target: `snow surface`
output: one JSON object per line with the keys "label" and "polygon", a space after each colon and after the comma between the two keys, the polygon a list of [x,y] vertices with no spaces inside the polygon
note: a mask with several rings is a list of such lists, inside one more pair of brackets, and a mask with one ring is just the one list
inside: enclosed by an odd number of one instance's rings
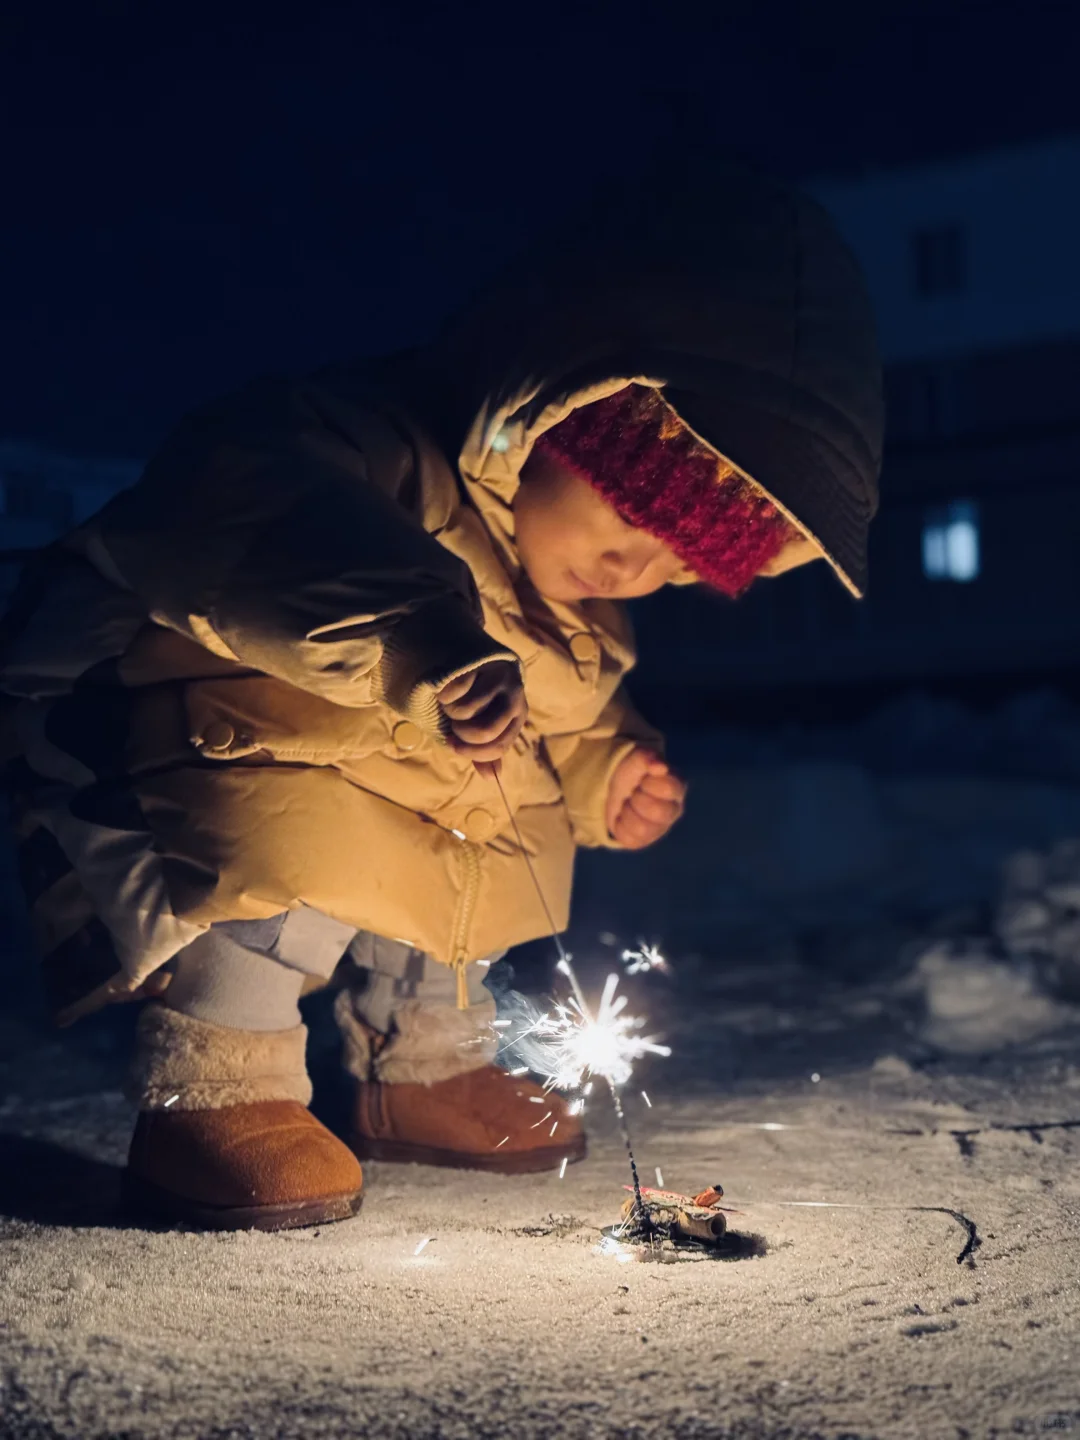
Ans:
{"label": "snow surface", "polygon": [[[352,1222],[278,1235],[214,1235],[134,1227],[116,1208],[117,1179],[132,1118],[102,1061],[25,1053],[0,1111],[0,1295],[0,1432],[6,1439],[303,1440],[332,1436],[583,1440],[587,1437],[981,1437],[1080,1427],[1080,1026],[988,1060],[934,1055],[917,1033],[925,1016],[900,984],[828,982],[798,966],[697,971],[691,963],[674,983],[639,982],[676,1055],[641,1068],[653,1107],[626,1093],[643,1173],[686,1191],[720,1180],[734,1209],[732,1228],[765,1241],[759,1258],[624,1264],[595,1253],[600,1227],[616,1218],[628,1172],[607,1104],[597,1095],[590,1117],[592,1156],[557,1175],[509,1179],[407,1167],[369,1166],[365,1209]],[[969,1239],[965,1216],[981,1244],[959,1264]]]}

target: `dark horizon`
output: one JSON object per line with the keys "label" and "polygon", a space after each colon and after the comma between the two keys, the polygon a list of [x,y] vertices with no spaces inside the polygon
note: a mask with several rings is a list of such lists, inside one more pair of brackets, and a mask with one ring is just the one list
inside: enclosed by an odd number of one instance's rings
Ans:
{"label": "dark horizon", "polygon": [[306,368],[419,340],[524,237],[536,210],[549,217],[604,173],[632,165],[637,150],[684,130],[794,177],[907,164],[1080,128],[1080,96],[1073,77],[1077,20],[1058,5],[883,4],[856,18],[847,6],[782,3],[659,26],[644,4],[548,12],[534,36],[525,19],[432,11],[366,14],[339,4],[309,3],[301,17],[231,6],[227,20],[189,7],[181,23],[128,2],[50,6],[17,0],[0,21],[0,104],[6,210],[0,229],[3,365],[0,381],[0,435],[78,452],[142,456],[186,409],[263,371]]}

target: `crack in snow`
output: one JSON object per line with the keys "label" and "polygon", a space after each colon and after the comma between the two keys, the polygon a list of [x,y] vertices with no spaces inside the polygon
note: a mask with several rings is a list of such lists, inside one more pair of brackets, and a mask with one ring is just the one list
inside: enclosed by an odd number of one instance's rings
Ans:
{"label": "crack in snow", "polygon": [[923,1213],[939,1213],[949,1216],[963,1228],[967,1235],[967,1240],[963,1248],[956,1258],[956,1263],[960,1265],[967,1261],[970,1268],[975,1268],[974,1253],[982,1244],[982,1239],[979,1235],[976,1223],[963,1213],[947,1207],[935,1206],[914,1206],[908,1208]]}

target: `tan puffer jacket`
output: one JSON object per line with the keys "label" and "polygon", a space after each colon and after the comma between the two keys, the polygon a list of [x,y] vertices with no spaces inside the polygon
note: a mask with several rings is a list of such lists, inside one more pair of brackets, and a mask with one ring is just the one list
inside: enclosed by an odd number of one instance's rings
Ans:
{"label": "tan puffer jacket", "polygon": [[[609,775],[635,743],[659,741],[620,694],[620,680],[634,659],[629,624],[620,606],[597,600],[570,607],[520,599],[509,502],[525,446],[497,451],[499,479],[484,479],[485,456],[463,458],[464,489],[441,451],[405,416],[315,383],[264,387],[188,423],[139,484],[66,541],[51,563],[50,610],[63,612],[63,664],[48,664],[45,614],[8,650],[6,685],[24,695],[16,718],[33,781],[20,808],[23,835],[52,834],[76,868],[37,897],[32,914],[46,955],[55,956],[58,929],[80,930],[93,914],[106,923],[119,967],[96,998],[135,987],[202,928],[218,919],[266,917],[301,903],[459,965],[544,932],[545,921],[495,781],[442,743],[434,693],[450,678],[493,658],[520,659],[529,707],[529,723],[502,766],[502,784],[558,924],[567,921],[574,844],[609,844],[603,817]],[[84,995],[60,992],[61,1010],[83,1009]]]}
{"label": "tan puffer jacket", "polygon": [[[134,989],[210,923],[311,905],[345,922],[412,943],[454,966],[543,933],[547,925],[494,782],[441,743],[435,693],[449,679],[496,657],[521,660],[530,722],[503,766],[503,785],[557,923],[566,922],[575,844],[610,845],[603,818],[610,775],[631,747],[658,739],[628,704],[619,685],[634,656],[626,614],[614,603],[549,604],[531,592],[514,552],[512,503],[521,468],[538,436],[575,408],[632,382],[658,386],[704,441],[758,482],[804,532],[791,563],[824,553],[851,588],[859,588],[857,545],[874,506],[880,414],[871,327],[858,274],[819,210],[775,188],[733,179],[714,221],[731,257],[726,269],[696,230],[684,254],[677,229],[657,240],[633,285],[625,261],[542,284],[529,272],[517,297],[500,290],[443,343],[422,354],[336,370],[302,383],[267,382],[191,417],[136,485],[61,544],[26,579],[7,622],[0,685],[14,699],[21,758],[11,769],[27,893],[54,1003],[65,1019]],[[807,520],[785,486],[807,472]],[[843,521],[835,543],[828,528],[827,484]],[[715,409],[737,445],[707,432]],[[755,467],[754,435],[767,435]]]}

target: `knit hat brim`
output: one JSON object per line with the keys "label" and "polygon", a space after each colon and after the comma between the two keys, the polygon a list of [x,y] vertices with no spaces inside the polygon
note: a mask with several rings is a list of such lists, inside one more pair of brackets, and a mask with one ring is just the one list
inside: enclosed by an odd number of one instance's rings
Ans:
{"label": "knit hat brim", "polygon": [[826,437],[787,417],[668,387],[664,396],[683,420],[700,437],[723,436],[723,455],[752,479],[796,527],[816,544],[847,590],[860,599],[867,589],[869,527],[875,511],[855,463]]}

